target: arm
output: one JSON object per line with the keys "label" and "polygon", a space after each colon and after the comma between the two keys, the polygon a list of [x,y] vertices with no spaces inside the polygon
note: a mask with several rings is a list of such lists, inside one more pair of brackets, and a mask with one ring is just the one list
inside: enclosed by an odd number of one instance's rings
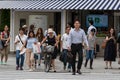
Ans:
{"label": "arm", "polygon": [[42,40],[41,45],[47,40],[47,37],[46,37]]}
{"label": "arm", "polygon": [[59,39],[56,37],[55,36],[56,41],[55,46],[57,46],[59,42]]}
{"label": "arm", "polygon": [[83,30],[83,39],[87,46],[88,47],[89,47],[87,38],[85,32]]}

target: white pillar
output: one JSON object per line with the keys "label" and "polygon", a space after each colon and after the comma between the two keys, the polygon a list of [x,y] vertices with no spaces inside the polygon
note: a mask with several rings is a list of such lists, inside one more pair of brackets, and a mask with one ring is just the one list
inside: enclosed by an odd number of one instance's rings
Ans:
{"label": "white pillar", "polygon": [[66,22],[66,10],[63,10],[61,13],[61,34],[62,36],[65,32]]}
{"label": "white pillar", "polygon": [[10,12],[10,38],[11,36],[10,43],[10,52],[14,52],[15,51],[14,46],[15,46],[14,43],[14,33],[15,35],[14,30],[14,10],[11,9]]}

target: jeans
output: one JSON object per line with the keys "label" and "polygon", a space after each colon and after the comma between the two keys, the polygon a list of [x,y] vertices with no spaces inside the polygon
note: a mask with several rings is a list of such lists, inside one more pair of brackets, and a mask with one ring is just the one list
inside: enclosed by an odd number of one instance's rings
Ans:
{"label": "jeans", "polygon": [[16,65],[19,67],[23,67],[24,61],[24,54],[21,54],[20,56],[20,50],[16,50]]}
{"label": "jeans", "polygon": [[94,57],[94,50],[87,50],[86,54],[86,58],[87,60],[95,58]]}
{"label": "jeans", "polygon": [[[67,56],[68,50],[67,49],[63,49],[62,53],[64,57],[64,63],[63,61],[65,67],[67,64]],[[71,64],[69,62],[68,64],[68,69],[72,68],[71,67]]]}
{"label": "jeans", "polygon": [[73,72],[76,72],[76,55],[78,52],[78,57],[77,70],[80,70],[82,65],[83,59],[83,53],[82,44],[81,43],[79,44],[72,44],[71,46],[73,58],[72,62],[72,66]]}

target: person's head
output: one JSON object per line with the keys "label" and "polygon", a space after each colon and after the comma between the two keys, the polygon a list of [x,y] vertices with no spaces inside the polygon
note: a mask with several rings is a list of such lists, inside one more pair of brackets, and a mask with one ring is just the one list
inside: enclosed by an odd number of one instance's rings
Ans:
{"label": "person's head", "polygon": [[74,28],[79,29],[81,25],[79,20],[77,18],[74,22]]}
{"label": "person's head", "polygon": [[19,28],[19,34],[23,35],[24,33],[24,28]]}
{"label": "person's head", "polygon": [[24,28],[26,30],[28,28],[27,25],[23,25],[22,28]]}
{"label": "person's head", "polygon": [[49,36],[53,36],[53,30],[52,29],[48,29],[48,32]]}
{"label": "person's head", "polygon": [[94,24],[93,20],[90,20],[89,23],[89,25],[93,25]]}
{"label": "person's head", "polygon": [[43,35],[43,31],[42,28],[38,28],[36,35],[37,37],[39,34]]}
{"label": "person's head", "polygon": [[66,33],[69,34],[71,28],[68,26],[66,28]]}
{"label": "person's head", "polygon": [[110,28],[109,33],[111,35],[115,36],[115,29],[114,28]]}
{"label": "person's head", "polygon": [[49,29],[53,29],[54,31],[54,29],[53,25],[49,25]]}
{"label": "person's head", "polygon": [[33,31],[30,31],[28,35],[28,38],[32,38],[36,36],[35,35]]}
{"label": "person's head", "polygon": [[71,27],[71,23],[69,21],[67,24],[68,27]]}
{"label": "person's head", "polygon": [[5,25],[4,30],[5,31],[7,32],[9,29],[7,25]]}
{"label": "person's head", "polygon": [[34,31],[35,28],[33,24],[31,25],[30,26],[30,31]]}
{"label": "person's head", "polygon": [[91,29],[91,34],[94,35],[96,31],[93,27],[93,29]]}

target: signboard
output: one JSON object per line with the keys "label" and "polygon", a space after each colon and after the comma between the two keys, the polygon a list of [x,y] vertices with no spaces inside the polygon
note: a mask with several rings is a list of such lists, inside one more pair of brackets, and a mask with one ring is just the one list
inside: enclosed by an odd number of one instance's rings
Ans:
{"label": "signboard", "polygon": [[30,15],[29,18],[29,25],[33,24],[36,28],[35,27],[35,31],[36,33],[38,28],[42,28],[44,32],[47,28],[47,16],[45,15]]}
{"label": "signboard", "polygon": [[89,21],[91,20],[95,23],[93,25],[96,27],[108,27],[108,16],[106,15],[88,15],[86,18],[86,24],[88,28],[89,26]]}

